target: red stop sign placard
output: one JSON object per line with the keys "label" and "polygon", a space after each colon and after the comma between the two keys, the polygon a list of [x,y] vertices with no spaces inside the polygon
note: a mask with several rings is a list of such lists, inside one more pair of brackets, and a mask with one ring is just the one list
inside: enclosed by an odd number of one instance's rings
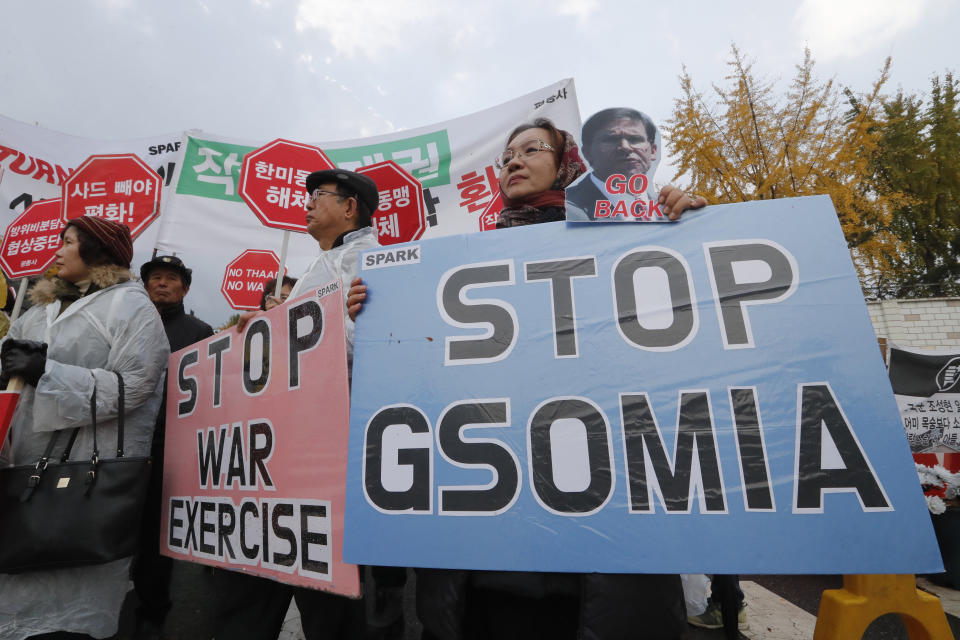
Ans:
{"label": "red stop sign placard", "polygon": [[61,220],[66,221],[86,215],[98,217],[122,223],[129,227],[134,239],[159,215],[161,177],[133,153],[111,155],[92,155],[72,173],[63,184],[62,193]]}
{"label": "red stop sign placard", "polygon": [[422,184],[393,161],[385,161],[359,168],[357,172],[368,176],[376,183],[379,193],[379,204],[377,210],[372,213],[372,226],[377,231],[380,244],[387,245],[411,241],[421,237],[427,226],[424,208]]}
{"label": "red stop sign placard", "polygon": [[35,202],[11,223],[6,229],[0,249],[0,264],[10,279],[38,275],[46,271],[54,261],[55,254],[61,243],[60,233],[64,226],[61,216],[61,203],[60,198]]}
{"label": "red stop sign placard", "polygon": [[481,213],[479,217],[479,231],[484,231],[495,230],[499,218],[499,214],[503,208],[503,202],[499,192],[486,206]]}
{"label": "red stop sign placard", "polygon": [[276,277],[280,264],[277,256],[273,251],[252,249],[245,251],[227,265],[225,272],[221,291],[232,308],[242,310],[256,310],[260,308],[260,303],[265,282],[270,279]]}
{"label": "red stop sign placard", "polygon": [[278,138],[246,155],[243,161],[239,184],[239,195],[265,226],[295,231],[306,232],[305,210],[306,204],[305,179],[311,172],[337,168],[319,148]]}

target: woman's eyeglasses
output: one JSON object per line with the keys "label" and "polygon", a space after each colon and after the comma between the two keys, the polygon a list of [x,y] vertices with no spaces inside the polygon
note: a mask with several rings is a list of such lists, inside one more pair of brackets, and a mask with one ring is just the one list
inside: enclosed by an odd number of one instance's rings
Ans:
{"label": "woman's eyeglasses", "polygon": [[553,151],[553,147],[539,139],[532,139],[522,144],[519,149],[508,149],[504,151],[495,158],[494,162],[497,169],[501,170],[507,166],[513,159],[523,159],[542,151],[546,150]]}

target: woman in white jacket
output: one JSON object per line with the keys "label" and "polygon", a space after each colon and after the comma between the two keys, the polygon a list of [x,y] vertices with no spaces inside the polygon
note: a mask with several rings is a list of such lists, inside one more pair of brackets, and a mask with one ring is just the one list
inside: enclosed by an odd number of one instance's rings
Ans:
{"label": "woman in white jacket", "polygon": [[[3,377],[16,375],[26,380],[5,447],[0,453],[0,464],[33,464],[42,453],[54,430],[81,428],[69,458],[79,460],[90,459],[93,443],[89,400],[96,385],[100,457],[113,457],[117,435],[118,373],[123,377],[125,392],[124,449],[127,456],[149,455],[153,426],[160,404],[169,348],[160,318],[142,286],[132,280],[129,268],[133,252],[129,231],[124,225],[89,216],[70,221],[62,233],[63,243],[57,253],[58,279],[40,281],[30,292],[34,306],[12,325],[2,351]],[[16,574],[0,574],[0,639],[111,637],[117,630],[120,609],[129,585],[130,557],[100,565]],[[57,526],[70,527],[70,522],[57,522]],[[46,344],[45,354],[37,343]]]}

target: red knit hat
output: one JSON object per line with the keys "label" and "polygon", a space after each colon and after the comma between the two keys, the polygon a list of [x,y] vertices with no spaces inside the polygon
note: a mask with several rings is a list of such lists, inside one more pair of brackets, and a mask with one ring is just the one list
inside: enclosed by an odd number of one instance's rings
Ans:
{"label": "red knit hat", "polygon": [[113,259],[114,263],[125,268],[129,268],[133,255],[133,246],[129,228],[123,224],[92,216],[81,216],[67,222],[65,229],[73,225],[82,230],[101,244],[105,252]]}

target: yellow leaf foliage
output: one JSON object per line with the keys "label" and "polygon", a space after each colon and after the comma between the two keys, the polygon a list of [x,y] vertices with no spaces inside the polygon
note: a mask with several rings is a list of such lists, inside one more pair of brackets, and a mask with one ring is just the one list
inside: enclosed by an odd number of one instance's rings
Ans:
{"label": "yellow leaf foliage", "polygon": [[881,137],[882,103],[881,90],[888,78],[890,61],[889,57],[869,93],[858,95],[847,89],[839,90],[833,81],[819,82],[813,74],[814,61],[808,49],[785,95],[778,96],[772,83],[757,78],[745,56],[733,44],[724,85],[712,85],[712,103],[697,90],[685,66],[679,79],[683,95],[675,100],[672,116],[667,125],[670,151],[678,169],[673,181],[688,180],[687,190],[705,196],[711,204],[821,194],[831,197],[860,276],[888,268],[888,259],[897,249],[897,238],[887,231],[892,210],[903,195],[871,189],[871,159],[876,155]]}

